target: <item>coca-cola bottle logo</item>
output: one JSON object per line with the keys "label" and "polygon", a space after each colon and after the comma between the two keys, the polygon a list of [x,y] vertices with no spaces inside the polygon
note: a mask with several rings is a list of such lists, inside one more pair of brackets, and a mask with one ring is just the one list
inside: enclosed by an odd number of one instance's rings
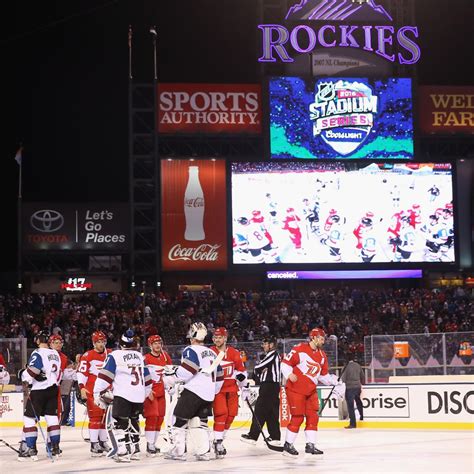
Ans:
{"label": "coca-cola bottle logo", "polygon": [[195,207],[193,208],[200,207],[204,207],[205,203],[204,202],[204,198],[200,197],[195,197],[197,198],[189,199],[185,199],[185,206],[190,207]]}

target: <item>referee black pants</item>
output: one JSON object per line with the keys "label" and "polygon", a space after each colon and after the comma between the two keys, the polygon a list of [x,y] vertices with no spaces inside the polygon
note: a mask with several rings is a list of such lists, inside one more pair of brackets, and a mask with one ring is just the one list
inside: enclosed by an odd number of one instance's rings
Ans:
{"label": "referee black pants", "polygon": [[259,424],[262,429],[266,422],[270,438],[273,440],[280,440],[281,436],[279,420],[279,414],[280,398],[279,400],[280,387],[279,383],[270,383],[263,383],[260,385],[259,394],[255,407],[255,415],[259,423],[253,418],[249,434],[250,438],[257,440],[260,434]]}

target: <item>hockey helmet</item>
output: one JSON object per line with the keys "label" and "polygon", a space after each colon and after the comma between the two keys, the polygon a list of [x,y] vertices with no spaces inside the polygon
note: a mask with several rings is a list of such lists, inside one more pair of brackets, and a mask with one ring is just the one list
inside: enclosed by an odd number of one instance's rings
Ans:
{"label": "hockey helmet", "polygon": [[276,338],[273,336],[269,335],[262,338],[262,343],[266,343],[273,344],[276,346],[277,342]]}
{"label": "hockey helmet", "polygon": [[191,325],[187,334],[187,338],[191,339],[195,339],[199,341],[204,341],[207,335],[207,329],[205,325],[201,322],[196,322],[192,324]]}
{"label": "hockey helmet", "polygon": [[340,221],[340,216],[336,214],[336,215],[331,216],[331,220],[336,223]]}
{"label": "hockey helmet", "polygon": [[228,337],[228,333],[226,328],[224,327],[218,327],[214,332],[214,336],[219,336]]}
{"label": "hockey helmet", "polygon": [[361,219],[362,226],[363,225],[367,227],[372,226],[373,220],[367,217],[365,217]]}
{"label": "hockey helmet", "polygon": [[63,341],[63,339],[61,335],[57,334],[54,334],[49,337],[48,343],[51,344],[56,341],[64,342]]}
{"label": "hockey helmet", "polygon": [[322,337],[326,337],[326,335],[325,331],[321,328],[314,328],[309,332],[309,336],[311,340],[312,339],[319,336]]}
{"label": "hockey helmet", "polygon": [[156,342],[164,343],[163,342],[161,336],[157,335],[153,335],[149,337],[148,336],[147,343],[150,348],[152,344]]}
{"label": "hockey helmet", "polygon": [[91,338],[93,343],[95,343],[101,340],[105,342],[107,341],[107,338],[105,334],[101,331],[96,331],[92,334]]}
{"label": "hockey helmet", "polygon": [[374,213],[371,211],[367,211],[365,215],[366,218],[373,219],[374,217]]}
{"label": "hockey helmet", "polygon": [[401,216],[400,221],[402,222],[409,223],[410,221],[410,217],[406,215],[402,215],[404,216]]}
{"label": "hockey helmet", "polygon": [[437,215],[435,214],[431,214],[429,217],[430,220],[433,220],[438,221],[439,219]]}
{"label": "hockey helmet", "polygon": [[136,342],[135,335],[134,331],[132,329],[128,329],[123,333],[119,342],[120,346],[126,348],[131,348],[136,346]]}
{"label": "hockey helmet", "polygon": [[257,210],[253,210],[252,213],[253,216],[255,217],[259,217],[261,215],[261,211]]}
{"label": "hockey helmet", "polygon": [[294,212],[294,208],[292,207],[290,207],[286,209],[287,214],[288,213],[292,213]]}
{"label": "hockey helmet", "polygon": [[240,224],[245,226],[249,224],[249,220],[245,217],[241,217],[237,219],[237,222]]}

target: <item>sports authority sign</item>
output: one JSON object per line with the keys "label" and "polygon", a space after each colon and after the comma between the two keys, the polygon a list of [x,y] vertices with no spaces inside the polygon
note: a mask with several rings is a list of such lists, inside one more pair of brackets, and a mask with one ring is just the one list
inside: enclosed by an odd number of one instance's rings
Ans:
{"label": "sports authority sign", "polygon": [[168,84],[164,83],[158,85],[158,133],[182,133],[233,134],[237,133],[256,134],[261,133],[261,86],[256,84]]}
{"label": "sports authority sign", "polygon": [[419,125],[422,132],[428,134],[474,134],[474,86],[420,86],[418,89],[418,99]]}
{"label": "sports authority sign", "polygon": [[295,54],[306,54],[322,48],[346,48],[359,49],[378,56],[390,62],[410,65],[418,62],[422,53],[417,43],[418,31],[417,26],[393,26],[393,18],[378,0],[294,0],[285,17],[285,25],[275,24],[262,24],[258,26],[262,34],[262,53],[258,62],[293,62]]}
{"label": "sports authority sign", "polygon": [[225,270],[227,265],[226,222],[226,173],[224,160],[162,160],[161,165],[162,213],[162,267],[165,271],[198,270]]}

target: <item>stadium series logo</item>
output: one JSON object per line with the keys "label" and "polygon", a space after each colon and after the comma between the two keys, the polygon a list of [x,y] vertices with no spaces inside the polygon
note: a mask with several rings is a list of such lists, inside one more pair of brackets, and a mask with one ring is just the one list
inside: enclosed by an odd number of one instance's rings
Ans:
{"label": "stadium series logo", "polygon": [[[306,22],[289,28],[285,26],[276,24],[264,24],[257,26],[262,32],[262,55],[257,61],[262,62],[293,62],[290,52],[294,51],[301,54],[309,53],[318,48],[357,48],[377,55],[389,61],[408,65],[417,63],[421,55],[420,48],[416,42],[418,35],[418,28],[414,26],[402,26],[397,29],[388,23],[393,23],[392,16],[381,6],[376,4],[374,0],[301,0],[288,9],[285,21],[289,23],[300,22]],[[384,23],[379,25],[362,25],[361,22]],[[317,27],[309,26],[308,22],[319,22]],[[391,49],[398,45],[398,51],[396,55]],[[325,24],[319,25],[325,22],[331,22],[336,24]]]}
{"label": "stadium series logo", "polygon": [[374,114],[377,114],[378,100],[368,85],[359,82],[342,80],[332,81],[321,82],[317,84],[317,91],[315,95],[315,101],[309,105],[310,118],[313,123],[313,136],[322,138],[325,143],[341,155],[347,155],[355,151],[367,138],[373,126],[374,120]]}

